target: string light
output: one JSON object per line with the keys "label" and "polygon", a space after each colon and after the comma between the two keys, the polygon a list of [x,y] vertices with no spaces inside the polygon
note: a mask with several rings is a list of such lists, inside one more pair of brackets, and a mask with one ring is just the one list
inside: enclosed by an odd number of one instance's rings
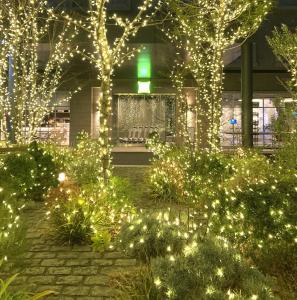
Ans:
{"label": "string light", "polygon": [[[21,143],[29,143],[36,138],[37,129],[41,126],[45,116],[49,114],[58,102],[54,100],[64,74],[64,66],[69,62],[75,51],[72,46],[72,42],[78,33],[77,27],[73,26],[68,22],[62,24],[58,34],[51,37],[49,55],[46,59],[45,66],[40,59],[40,46],[44,42],[44,38],[53,27],[57,26],[50,17],[51,9],[48,9],[47,1],[39,1],[35,0],[27,1],[10,1],[2,1],[0,7],[0,39],[1,43],[0,52],[0,117],[4,124],[3,128],[6,141]],[[77,89],[68,94],[62,101],[68,101],[72,95]],[[9,72],[9,79],[7,75]]]}

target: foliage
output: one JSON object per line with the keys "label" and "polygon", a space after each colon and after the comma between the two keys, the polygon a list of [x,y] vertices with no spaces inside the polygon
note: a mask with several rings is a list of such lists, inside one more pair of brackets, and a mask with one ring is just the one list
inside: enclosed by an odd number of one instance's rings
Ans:
{"label": "foliage", "polygon": [[249,247],[268,248],[281,242],[286,242],[287,246],[296,244],[297,230],[297,174],[292,173],[284,174],[275,169],[273,174],[257,182],[252,182],[243,189],[239,188],[232,190],[223,189],[211,217],[212,221],[211,224],[215,226],[217,231],[226,236],[232,241],[239,245],[243,244]]}
{"label": "foliage", "polygon": [[16,199],[21,199],[41,201],[49,188],[57,185],[58,171],[51,155],[48,154],[43,151],[35,141],[28,148],[21,152],[13,152],[5,155],[0,163],[1,167],[0,172],[0,179],[2,187],[11,192]]}
{"label": "foliage", "polygon": [[91,139],[88,134],[83,132],[78,136],[77,140],[77,144],[73,150],[72,155],[71,161],[69,161],[69,174],[72,179],[81,185],[95,183],[102,179],[103,175],[102,176],[101,162],[103,154],[101,150],[101,146],[99,140],[95,139]]}
{"label": "foliage", "polygon": [[1,187],[0,188],[0,259],[7,259],[18,254],[24,239],[24,233],[23,227],[21,223],[19,214],[23,206],[20,205],[19,201],[15,201],[11,194]]}
{"label": "foliage", "polygon": [[53,160],[52,156],[44,151],[37,143],[38,142],[34,141],[30,145],[28,149],[28,153],[33,157],[36,163],[36,167],[37,171],[34,179],[35,181],[34,187],[30,193],[30,199],[33,200],[38,201],[42,200],[46,193],[49,188],[57,186],[58,182],[58,170],[57,166]]}
{"label": "foliage", "polygon": [[30,293],[22,291],[14,292],[10,292],[9,289],[10,285],[15,281],[18,275],[19,274],[16,274],[9,278],[5,281],[0,278],[0,299],[3,300],[36,300],[41,299],[47,296],[55,293],[54,291],[50,291],[50,290],[39,293],[33,296],[30,295]]}
{"label": "foliage", "polygon": [[231,176],[221,185],[228,190],[237,189],[246,189],[249,184],[256,184],[264,180],[273,173],[273,166],[270,162],[265,156],[254,150],[242,149],[238,149],[236,153],[232,157],[230,161],[231,172],[232,176]]}
{"label": "foliage", "polygon": [[226,240],[219,238],[206,238],[203,242],[195,242],[186,246],[182,255],[178,256],[171,256],[163,258],[159,258],[153,262],[152,269],[155,284],[158,288],[162,299],[216,299],[220,300],[225,299],[273,299],[268,280],[258,271],[247,264]]}
{"label": "foliage", "polygon": [[224,179],[229,177],[231,171],[228,158],[219,153],[209,153],[205,151],[196,151],[188,147],[180,148],[150,141],[149,146],[157,157],[153,162],[150,180],[153,193],[158,200],[181,203],[193,204],[200,205],[203,198],[212,197],[213,191],[212,189],[222,182]]}
{"label": "foliage", "polygon": [[215,151],[219,150],[220,121],[222,110],[222,94],[224,79],[223,66],[224,68],[223,56],[227,49],[233,47],[235,43],[242,41],[255,32],[269,11],[272,7],[274,0],[236,0],[222,1],[214,0],[202,1],[198,0],[189,2],[184,0],[168,0],[166,3],[170,22],[164,22],[165,27],[164,31],[170,41],[175,43],[177,47],[177,52],[182,54],[182,63],[176,67],[182,66],[189,70],[193,77],[197,85],[195,106],[196,118],[196,138],[195,143],[199,148],[201,145]]}
{"label": "foliage", "polygon": [[153,282],[153,276],[150,267],[146,266],[141,266],[139,267],[129,268],[129,270],[118,272],[111,273],[110,278],[111,278],[110,283],[111,287],[117,290],[118,294],[116,297],[117,300],[161,300],[158,295],[158,292]]}
{"label": "foliage", "polygon": [[28,199],[30,196],[34,187],[37,171],[36,164],[33,158],[29,153],[24,152],[16,153],[10,153],[6,155],[1,163],[2,167],[0,170],[0,181],[3,188],[9,190],[15,194],[16,198],[24,198]]}
{"label": "foliage", "polygon": [[[55,95],[64,77],[65,65],[69,62],[75,51],[71,45],[74,39],[78,34],[78,29],[67,21],[62,25],[55,22],[49,14],[53,11],[48,6],[46,1],[29,0],[19,1],[9,0],[0,2],[0,40],[5,42],[1,43],[0,54],[0,117],[4,115],[4,134],[7,142],[14,142],[27,144],[36,138],[37,131],[44,119],[44,117],[50,113],[54,105],[58,104]],[[40,57],[40,44],[46,43],[46,36],[50,45],[48,55],[41,60]],[[69,100],[70,94],[64,100]]]}
{"label": "foliage", "polygon": [[177,222],[170,222],[166,216],[160,214],[156,217],[144,214],[140,214],[135,218],[123,225],[118,236],[119,246],[129,255],[137,258],[145,262],[149,261],[153,258],[160,256],[164,256],[168,254],[180,254],[187,239],[188,235],[184,235],[183,227]]}
{"label": "foliage", "polygon": [[276,292],[280,297],[282,299],[294,300],[297,299],[297,286],[296,282],[297,274],[297,247],[294,245],[289,245],[285,242],[281,242],[276,245],[272,245],[272,247],[266,248],[261,249],[261,251],[257,251],[253,257],[253,260],[261,271],[272,276],[277,279],[278,288]]}
{"label": "foliage", "polygon": [[88,243],[92,241],[95,249],[101,251],[108,247],[112,237],[119,231],[120,224],[133,213],[133,208],[127,198],[121,194],[120,180],[110,180],[109,186],[102,182],[95,183],[80,187],[76,185],[65,183],[56,189],[52,189],[49,194],[47,203],[49,207],[48,213],[53,223],[57,237],[62,241],[72,244],[81,243]]}

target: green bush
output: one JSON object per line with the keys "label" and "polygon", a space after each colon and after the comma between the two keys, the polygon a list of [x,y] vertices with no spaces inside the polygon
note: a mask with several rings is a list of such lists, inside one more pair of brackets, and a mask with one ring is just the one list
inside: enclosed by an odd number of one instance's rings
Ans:
{"label": "green bush", "polygon": [[179,224],[175,224],[165,220],[162,216],[155,217],[144,214],[142,214],[123,225],[118,236],[119,246],[129,255],[137,258],[145,262],[149,261],[153,258],[160,256],[164,256],[171,253],[176,254],[181,253],[186,240],[182,226]]}
{"label": "green bush", "polygon": [[169,256],[165,258],[159,258],[154,261],[152,265],[152,270],[154,278],[154,282],[159,291],[160,299],[215,299],[219,300],[228,299],[274,299],[272,295],[269,282],[260,272],[250,266],[234,251],[233,247],[224,240],[217,238],[214,239],[208,238],[201,242],[188,245],[185,249],[183,254],[178,256]]}
{"label": "green bush", "polygon": [[102,179],[102,170],[101,159],[103,155],[101,149],[101,145],[98,139],[91,139],[85,132],[78,136],[78,141],[76,146],[72,152],[72,158],[69,164],[69,176],[76,182],[81,185],[96,183]]}
{"label": "green bush", "polygon": [[54,161],[52,156],[44,151],[36,142],[33,142],[29,145],[28,152],[33,158],[35,160],[37,173],[36,171],[35,182],[32,191],[30,192],[30,196],[31,200],[39,201],[43,199],[47,192],[50,187],[54,187],[58,185],[58,177],[59,171],[57,166]]}
{"label": "green bush", "polygon": [[15,200],[10,194],[0,187],[0,260],[5,259],[17,256],[19,253],[24,240],[24,229],[20,220],[20,212],[23,207],[20,202]]}
{"label": "green bush", "polygon": [[216,231],[226,236],[231,240],[239,245],[246,244],[250,246],[262,248],[284,241],[288,244],[296,244],[297,230],[297,175],[282,176],[273,174],[264,181],[254,184],[250,184],[244,189],[235,190],[231,192],[227,190],[222,191],[220,199],[212,216],[212,224],[216,227]]}
{"label": "green bush", "polygon": [[222,154],[218,153],[211,154],[203,151],[199,152],[189,148],[185,148],[181,149],[176,147],[159,144],[153,147],[152,149],[157,157],[153,161],[150,180],[153,193],[156,199],[160,201],[191,204],[201,204],[201,199],[207,198],[213,195],[213,189],[217,187],[223,180],[231,176],[231,169],[228,158]]}
{"label": "green bush", "polygon": [[15,196],[17,198],[29,199],[32,192],[34,188],[37,171],[36,163],[31,155],[25,152],[19,153],[10,153],[4,156],[2,163],[2,167],[0,170],[0,178],[1,186],[6,190],[11,191]]}
{"label": "green bush", "polygon": [[92,242],[95,249],[101,251],[107,248],[112,238],[119,230],[122,222],[132,215],[134,210],[128,199],[119,193],[117,193],[117,181],[111,180],[108,185],[102,182],[91,184],[81,187],[74,185],[67,185],[67,183],[56,189],[51,190],[47,198],[47,203],[49,206],[49,213],[57,236],[60,240],[71,244],[88,243]]}

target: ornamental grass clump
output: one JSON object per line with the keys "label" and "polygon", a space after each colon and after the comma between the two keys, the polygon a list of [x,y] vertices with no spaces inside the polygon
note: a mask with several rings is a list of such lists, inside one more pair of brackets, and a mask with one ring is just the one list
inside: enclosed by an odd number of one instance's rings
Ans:
{"label": "ornamental grass clump", "polygon": [[181,255],[169,255],[164,258],[159,258],[153,261],[152,266],[152,271],[154,279],[154,283],[157,288],[160,299],[209,299],[213,300],[236,299],[254,299],[263,300],[274,299],[271,289],[271,284],[267,278],[254,268],[248,265],[246,261],[235,251],[232,245],[222,238],[217,237],[215,238],[207,238],[202,241],[193,242],[185,246]]}

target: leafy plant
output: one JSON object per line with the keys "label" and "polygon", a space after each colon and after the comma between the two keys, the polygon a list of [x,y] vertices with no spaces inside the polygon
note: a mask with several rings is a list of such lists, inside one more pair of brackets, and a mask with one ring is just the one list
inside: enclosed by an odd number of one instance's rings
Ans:
{"label": "leafy plant", "polygon": [[160,256],[164,256],[168,254],[180,254],[186,241],[182,225],[175,223],[171,223],[167,218],[160,215],[158,217],[150,216],[145,214],[141,214],[123,225],[118,236],[119,246],[129,255],[137,258],[145,262],[149,261],[153,258]]}
{"label": "leafy plant", "polygon": [[161,299],[216,299],[221,300],[226,299],[274,299],[271,290],[271,284],[261,273],[247,264],[226,240],[219,238],[207,238],[202,241],[192,243],[186,246],[182,255],[165,257],[156,259],[152,264],[152,270],[154,278],[154,283],[157,288]]}
{"label": "leafy plant", "polygon": [[110,275],[110,286],[118,291],[116,299],[121,300],[161,300],[158,294],[157,288],[155,286],[153,280],[153,275],[149,266],[141,266],[139,267],[129,268],[129,270],[119,272],[115,272]]}
{"label": "leafy plant", "polygon": [[209,197],[215,187],[226,177],[230,176],[230,169],[228,163],[229,159],[222,154],[218,153],[209,153],[205,151],[198,152],[193,149],[188,147],[178,148],[154,142],[150,146],[157,157],[153,162],[150,180],[153,193],[158,201],[166,201],[178,203],[194,204],[201,203],[201,198]]}
{"label": "leafy plant", "polygon": [[234,242],[241,244],[247,244],[254,247],[268,247],[276,243],[286,241],[287,245],[296,244],[297,228],[297,174],[285,176],[274,174],[260,182],[250,184],[244,189],[239,189],[231,191],[226,190],[222,191],[221,197],[214,211],[213,216],[212,223],[217,227],[217,231],[225,235]]}
{"label": "leafy plant", "polygon": [[54,161],[52,156],[44,151],[36,142],[32,142],[29,146],[28,153],[32,156],[36,163],[36,171],[34,187],[30,193],[30,197],[32,200],[39,201],[43,199],[47,191],[51,187],[58,186],[58,175],[59,171]]}
{"label": "leafy plant", "polygon": [[57,189],[52,189],[48,195],[49,215],[53,223],[57,237],[62,241],[72,244],[93,242],[94,249],[102,251],[108,247],[112,238],[119,230],[121,223],[134,213],[133,207],[125,196],[117,193],[117,183],[110,179],[109,186],[102,182],[95,184],[90,184],[82,187],[65,183]]}
{"label": "leafy plant", "polygon": [[32,296],[30,293],[22,291],[16,292],[11,292],[9,291],[10,285],[14,282],[18,275],[19,274],[16,274],[9,278],[5,281],[0,278],[0,299],[3,300],[36,300],[41,299],[47,296],[55,293],[54,291],[50,291],[50,290],[42,292]]}
{"label": "leafy plant", "polygon": [[16,198],[22,198],[28,199],[34,187],[35,179],[37,172],[36,164],[32,156],[25,152],[16,153],[10,153],[5,156],[2,162],[2,167],[0,171],[0,177],[1,187],[8,190],[12,191],[12,192]]}

